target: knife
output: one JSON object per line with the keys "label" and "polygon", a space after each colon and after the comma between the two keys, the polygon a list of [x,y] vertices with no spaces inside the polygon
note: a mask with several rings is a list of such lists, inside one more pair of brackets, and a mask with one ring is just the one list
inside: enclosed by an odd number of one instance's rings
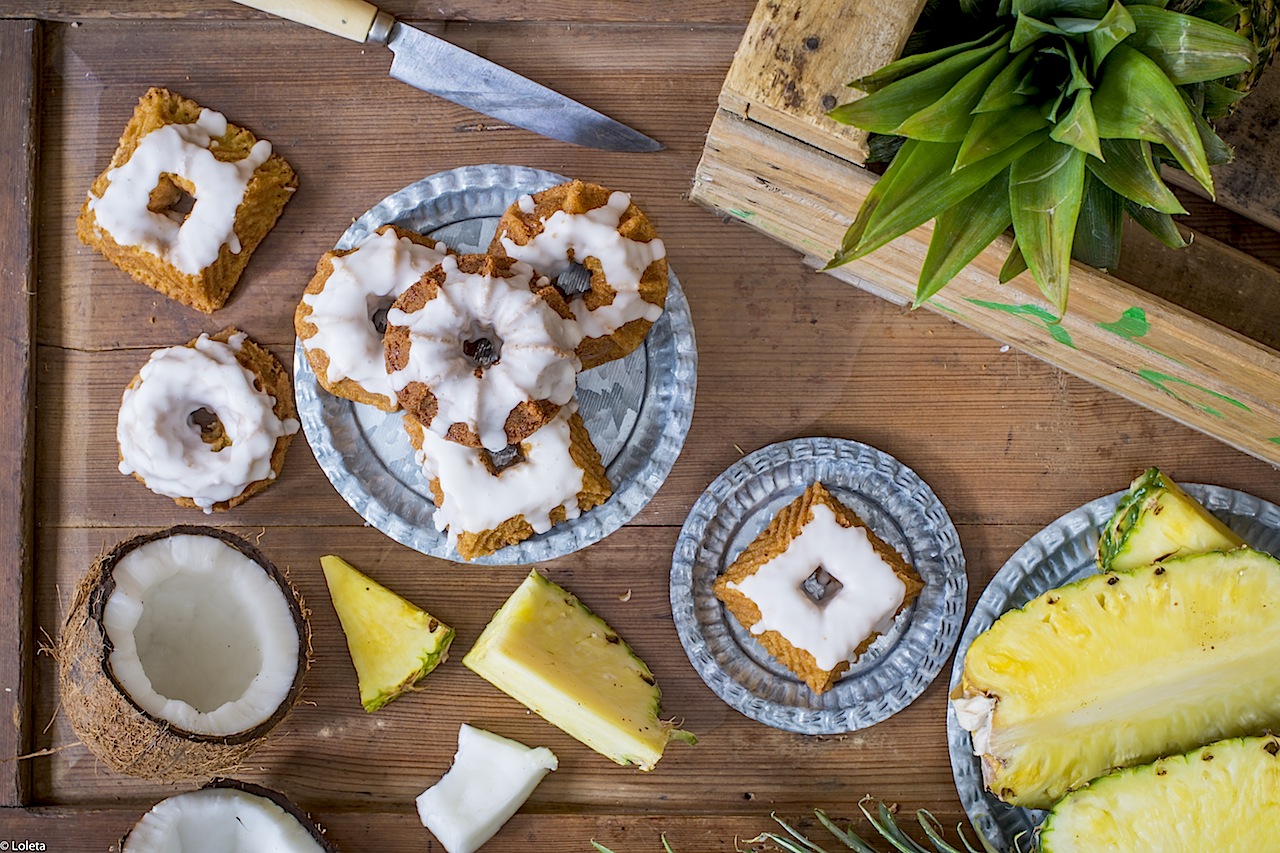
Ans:
{"label": "knife", "polygon": [[420,89],[499,120],[559,140],[583,146],[623,152],[652,152],[665,148],[660,143],[584,105],[446,41],[405,25],[365,0],[235,0],[241,4],[361,43],[383,43],[394,53],[390,76]]}

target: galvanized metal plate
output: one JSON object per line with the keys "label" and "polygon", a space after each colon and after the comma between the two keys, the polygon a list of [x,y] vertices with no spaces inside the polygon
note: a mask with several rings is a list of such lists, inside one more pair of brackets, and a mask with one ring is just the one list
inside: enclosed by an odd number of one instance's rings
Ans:
{"label": "galvanized metal plate", "polygon": [[[485,565],[524,565],[560,557],[599,541],[634,517],[657,492],[677,458],[691,422],[696,382],[696,349],[689,307],[674,272],[670,274],[665,312],[653,326],[642,347],[627,357],[578,374],[579,411],[604,462],[614,493],[606,503],[532,538],[470,562]],[[416,463],[399,413],[389,413],[333,396],[320,388],[300,343],[295,346],[294,369],[297,405],[302,426],[315,457],[337,491],[371,526],[423,554],[458,561],[462,560],[433,522],[434,507],[426,480]],[[388,222],[428,235],[463,253],[486,250],[499,216],[522,195],[560,184],[567,179],[546,171],[514,166],[487,165],[461,168],[432,175],[387,197],[354,222],[334,247],[345,250]]]}
{"label": "galvanized metal plate", "polygon": [[[1042,593],[1098,572],[1095,560],[1100,532],[1112,515],[1123,490],[1088,503],[1050,523],[1016,551],[992,579],[978,601],[961,638],[953,664],[950,686],[954,691],[959,685],[968,648],[976,637],[991,626],[1004,612],[1021,607]],[[948,701],[947,730],[953,775],[962,804],[975,828],[1001,850],[1031,849],[1032,831],[1042,822],[1046,812],[1006,805],[984,789],[979,758],[973,755],[970,734],[959,726],[953,707]],[[1181,484],[1189,493],[1252,546],[1268,553],[1280,553],[1280,507],[1239,491],[1211,485]]]}
{"label": "galvanized metal plate", "polygon": [[[829,734],[858,730],[890,717],[919,696],[939,672],[959,637],[967,587],[964,559],[955,527],[935,494],[914,472],[887,454],[859,442],[830,438],[803,438],[772,445],[745,456],[717,477],[694,505],[682,529],[673,556],[670,591],[674,619],[682,643],[696,671],[718,696],[744,715],[774,727],[805,734]],[[770,656],[716,598],[712,587],[716,579],[783,508],[815,481],[821,482],[911,564],[927,584],[917,599],[828,692],[818,695]]]}

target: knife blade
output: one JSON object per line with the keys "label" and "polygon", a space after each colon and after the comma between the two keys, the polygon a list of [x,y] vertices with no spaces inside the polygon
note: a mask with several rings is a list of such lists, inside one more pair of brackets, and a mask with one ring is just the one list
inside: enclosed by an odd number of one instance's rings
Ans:
{"label": "knife blade", "polygon": [[235,0],[244,5],[362,43],[384,43],[395,55],[389,72],[393,78],[503,122],[576,145],[623,152],[652,152],[665,148],[655,140],[572,99],[453,44],[402,23],[364,0]]}

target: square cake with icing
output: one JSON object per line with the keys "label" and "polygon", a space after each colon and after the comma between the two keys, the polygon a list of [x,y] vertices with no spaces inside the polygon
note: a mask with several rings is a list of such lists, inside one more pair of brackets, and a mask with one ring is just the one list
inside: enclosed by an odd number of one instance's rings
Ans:
{"label": "square cake with icing", "polygon": [[[282,157],[272,152],[272,144],[231,123],[221,114],[164,89],[152,88],[140,99],[106,170],[94,181],[77,221],[77,237],[133,278],[182,303],[210,314],[227,301],[254,249],[274,225],[298,184],[294,171]],[[192,202],[189,211],[183,212],[184,196]]]}
{"label": "square cake with icing", "polygon": [[714,593],[770,654],[819,694],[831,688],[840,677],[918,596],[925,583],[900,554],[877,536],[857,514],[834,497],[821,483],[812,483],[800,497],[782,509],[715,582]]}
{"label": "square cake with icing", "polygon": [[447,440],[424,428],[412,415],[405,414],[404,425],[430,488],[436,508],[433,519],[438,530],[447,531],[449,544],[467,561],[520,542],[604,503],[613,493],[602,462],[579,413],[576,400],[570,400],[551,421],[520,442],[497,453]]}

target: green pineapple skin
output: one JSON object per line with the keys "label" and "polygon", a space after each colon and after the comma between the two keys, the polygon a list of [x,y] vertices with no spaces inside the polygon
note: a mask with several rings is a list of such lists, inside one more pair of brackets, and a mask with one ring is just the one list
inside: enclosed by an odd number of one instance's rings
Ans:
{"label": "green pineapple skin", "polygon": [[1164,758],[1153,763],[1107,775],[1066,796],[1053,807],[1039,831],[1039,853],[1081,853],[1085,851],[1142,851],[1146,853],[1180,853],[1184,851],[1212,851],[1216,853],[1250,853],[1271,847],[1280,833],[1280,739],[1270,735],[1221,741],[1186,754]]}
{"label": "green pineapple skin", "polygon": [[1128,572],[1176,556],[1213,551],[1224,551],[1243,546],[1245,542],[1162,472],[1153,467],[1135,479],[1102,530],[1098,546],[1097,563],[1101,571]]}

